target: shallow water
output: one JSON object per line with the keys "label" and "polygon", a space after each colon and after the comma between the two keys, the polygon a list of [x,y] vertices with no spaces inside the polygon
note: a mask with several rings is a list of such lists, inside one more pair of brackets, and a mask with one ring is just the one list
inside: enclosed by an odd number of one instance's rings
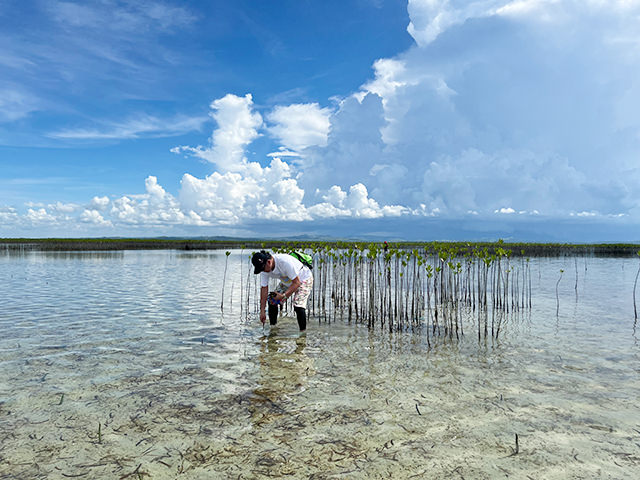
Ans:
{"label": "shallow water", "polygon": [[[263,478],[285,476],[293,478],[637,478],[640,468],[640,348],[633,316],[632,286],[638,266],[637,259],[578,259],[578,288],[576,292],[574,259],[532,259],[533,309],[508,318],[499,338],[479,341],[471,319],[460,341],[441,339],[428,347],[424,332],[386,333],[343,321],[328,323],[311,319],[307,334],[300,337],[294,318],[282,318],[277,327],[262,329],[253,304],[247,316],[239,288],[248,279],[247,252],[234,252],[228,259],[223,314],[220,307],[225,252],[134,251],[110,253],[83,252],[0,254],[0,478]],[[554,289],[562,268],[558,313]]]}

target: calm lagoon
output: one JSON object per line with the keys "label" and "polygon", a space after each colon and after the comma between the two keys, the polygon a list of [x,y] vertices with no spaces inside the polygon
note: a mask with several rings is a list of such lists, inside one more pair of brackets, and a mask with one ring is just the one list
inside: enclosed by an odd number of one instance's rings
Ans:
{"label": "calm lagoon", "polygon": [[[295,319],[284,316],[277,327],[263,329],[256,312],[254,277],[248,270],[248,252],[233,251],[227,260],[224,251],[24,252],[0,252],[0,478],[22,479],[105,478],[125,479],[222,478],[546,478],[640,478],[640,347],[633,312],[633,286],[639,259],[541,258],[531,260],[533,306],[508,318],[498,339],[478,340],[471,317],[461,340],[436,339],[428,346],[422,331],[387,332],[342,320],[320,321],[312,316],[306,335],[299,335]],[[240,288],[251,280],[250,311]],[[228,260],[223,311],[221,305],[224,268]],[[562,268],[564,273],[558,287],[559,310],[557,314],[556,285]]]}

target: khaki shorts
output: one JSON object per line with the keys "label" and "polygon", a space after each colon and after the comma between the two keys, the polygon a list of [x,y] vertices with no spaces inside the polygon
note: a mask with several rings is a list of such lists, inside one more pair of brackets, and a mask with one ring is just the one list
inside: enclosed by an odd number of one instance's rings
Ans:
{"label": "khaki shorts", "polygon": [[[313,285],[313,275],[310,278],[303,282],[293,295],[293,306],[296,307],[307,308],[308,299],[311,293]],[[281,282],[277,287],[275,291],[283,294],[287,291],[289,287]]]}

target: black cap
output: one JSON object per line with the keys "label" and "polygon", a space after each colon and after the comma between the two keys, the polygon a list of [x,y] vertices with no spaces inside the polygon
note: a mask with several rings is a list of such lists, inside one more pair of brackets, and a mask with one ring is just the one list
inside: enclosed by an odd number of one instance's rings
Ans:
{"label": "black cap", "polygon": [[269,258],[271,258],[271,255],[263,250],[255,253],[252,258],[252,263],[254,266],[254,274],[257,274],[263,271],[266,263]]}

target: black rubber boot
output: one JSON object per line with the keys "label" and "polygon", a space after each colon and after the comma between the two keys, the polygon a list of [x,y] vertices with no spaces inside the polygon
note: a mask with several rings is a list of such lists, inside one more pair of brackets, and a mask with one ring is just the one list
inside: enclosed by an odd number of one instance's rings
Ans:
{"label": "black rubber boot", "polygon": [[306,309],[301,307],[294,307],[294,311],[295,311],[299,327],[301,332],[306,330]]}
{"label": "black rubber boot", "polygon": [[269,304],[268,307],[268,313],[270,324],[271,325],[275,325],[277,324],[278,312],[278,306]]}

